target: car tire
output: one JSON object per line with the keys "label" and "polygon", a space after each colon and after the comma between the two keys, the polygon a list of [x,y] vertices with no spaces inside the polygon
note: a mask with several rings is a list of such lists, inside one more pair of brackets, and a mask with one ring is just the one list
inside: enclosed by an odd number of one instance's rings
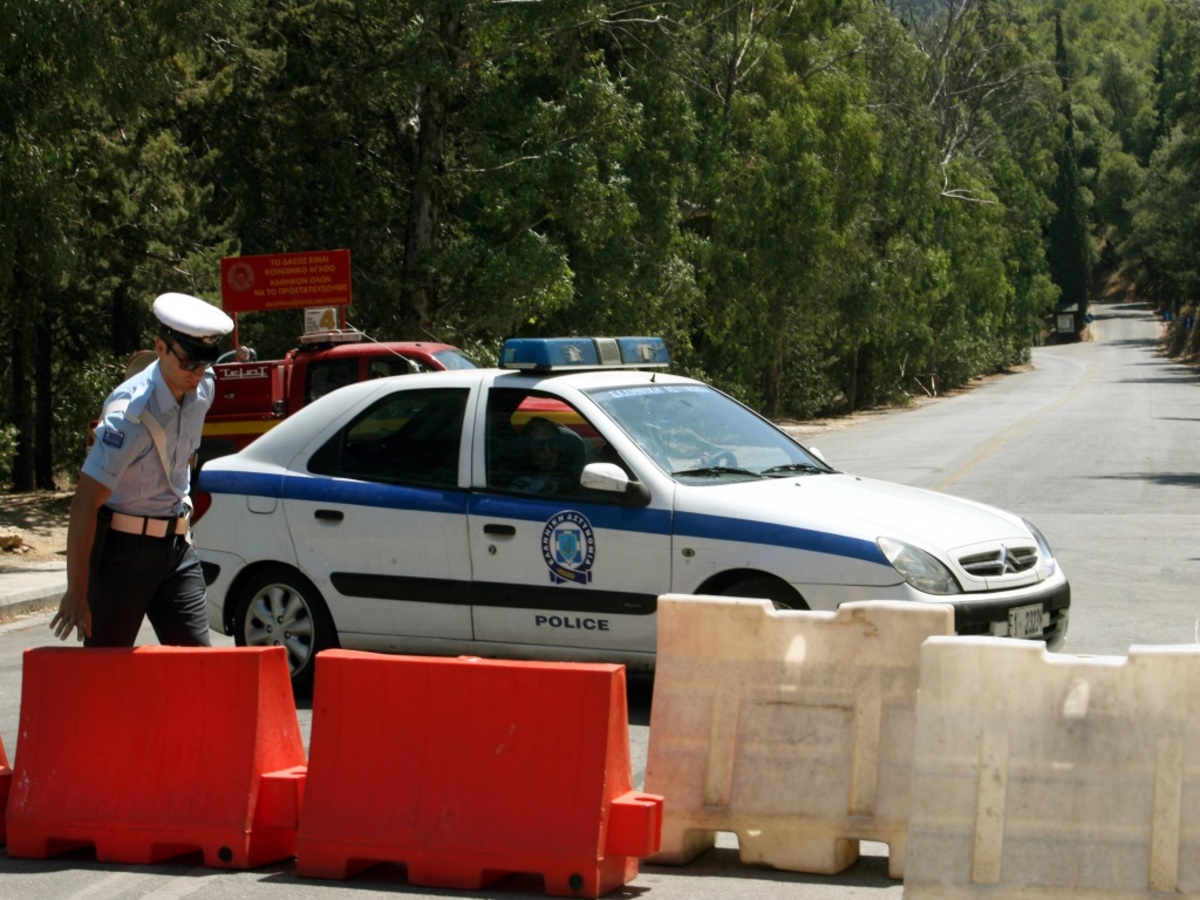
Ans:
{"label": "car tire", "polygon": [[731,583],[719,592],[723,596],[770,600],[774,608],[780,610],[809,610],[808,605],[796,591],[783,581],[770,575],[759,574],[742,577]]}
{"label": "car tire", "polygon": [[299,572],[284,566],[272,566],[261,571],[248,581],[240,594],[234,620],[234,636],[236,645],[255,647],[282,646],[286,649],[294,693],[307,697],[312,689],[316,657],[319,652],[339,646],[336,630],[326,604],[315,586]]}

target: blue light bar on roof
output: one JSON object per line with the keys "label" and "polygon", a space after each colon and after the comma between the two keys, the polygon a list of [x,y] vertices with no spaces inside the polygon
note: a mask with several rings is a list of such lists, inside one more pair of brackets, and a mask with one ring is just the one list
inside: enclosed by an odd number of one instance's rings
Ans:
{"label": "blue light bar on roof", "polygon": [[518,338],[506,340],[502,350],[499,363],[500,368],[551,371],[619,368],[662,368],[669,365],[669,354],[663,339],[658,337],[620,337],[616,338]]}

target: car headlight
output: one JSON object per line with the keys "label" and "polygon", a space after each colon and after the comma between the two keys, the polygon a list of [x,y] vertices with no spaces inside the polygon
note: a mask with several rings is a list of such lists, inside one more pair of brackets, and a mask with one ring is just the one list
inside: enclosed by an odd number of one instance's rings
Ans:
{"label": "car headlight", "polygon": [[1022,519],[1023,523],[1030,532],[1037,544],[1040,560],[1045,569],[1046,577],[1052,576],[1057,569],[1057,564],[1054,556],[1045,538],[1040,531],[1029,520]]}
{"label": "car headlight", "polygon": [[879,537],[876,544],[890,563],[909,585],[925,593],[939,595],[956,594],[961,592],[961,587],[949,569],[942,563],[929,553],[905,542],[887,537]]}

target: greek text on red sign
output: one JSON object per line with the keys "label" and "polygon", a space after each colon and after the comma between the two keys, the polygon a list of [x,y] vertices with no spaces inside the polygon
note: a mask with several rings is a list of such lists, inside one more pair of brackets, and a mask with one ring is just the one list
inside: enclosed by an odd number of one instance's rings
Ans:
{"label": "greek text on red sign", "polygon": [[223,258],[221,263],[222,283],[222,306],[227,313],[324,306],[349,306],[352,301],[350,255],[349,249]]}

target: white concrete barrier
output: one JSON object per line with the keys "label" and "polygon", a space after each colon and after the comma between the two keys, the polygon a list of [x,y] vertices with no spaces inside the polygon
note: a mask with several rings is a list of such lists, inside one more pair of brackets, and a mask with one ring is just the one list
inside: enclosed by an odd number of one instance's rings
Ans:
{"label": "white concrete barrier", "polygon": [[990,638],[932,638],[923,648],[914,755],[913,798],[904,896],[910,900],[934,898],[1004,897],[1107,900],[1169,895],[1200,897],[1200,647],[1132,647],[1128,657],[1091,657],[1047,653],[1041,644]]}
{"label": "white concrete barrier", "polygon": [[669,595],[659,598],[657,658],[645,790],[665,796],[662,850],[651,861],[681,865],[715,844],[716,831],[736,833],[741,861],[796,871],[827,874],[840,872],[858,860],[860,839],[889,844],[889,872],[894,878],[903,876],[920,645],[929,635],[953,635],[953,608],[889,601],[848,604],[835,613],[773,610],[768,601]]}

